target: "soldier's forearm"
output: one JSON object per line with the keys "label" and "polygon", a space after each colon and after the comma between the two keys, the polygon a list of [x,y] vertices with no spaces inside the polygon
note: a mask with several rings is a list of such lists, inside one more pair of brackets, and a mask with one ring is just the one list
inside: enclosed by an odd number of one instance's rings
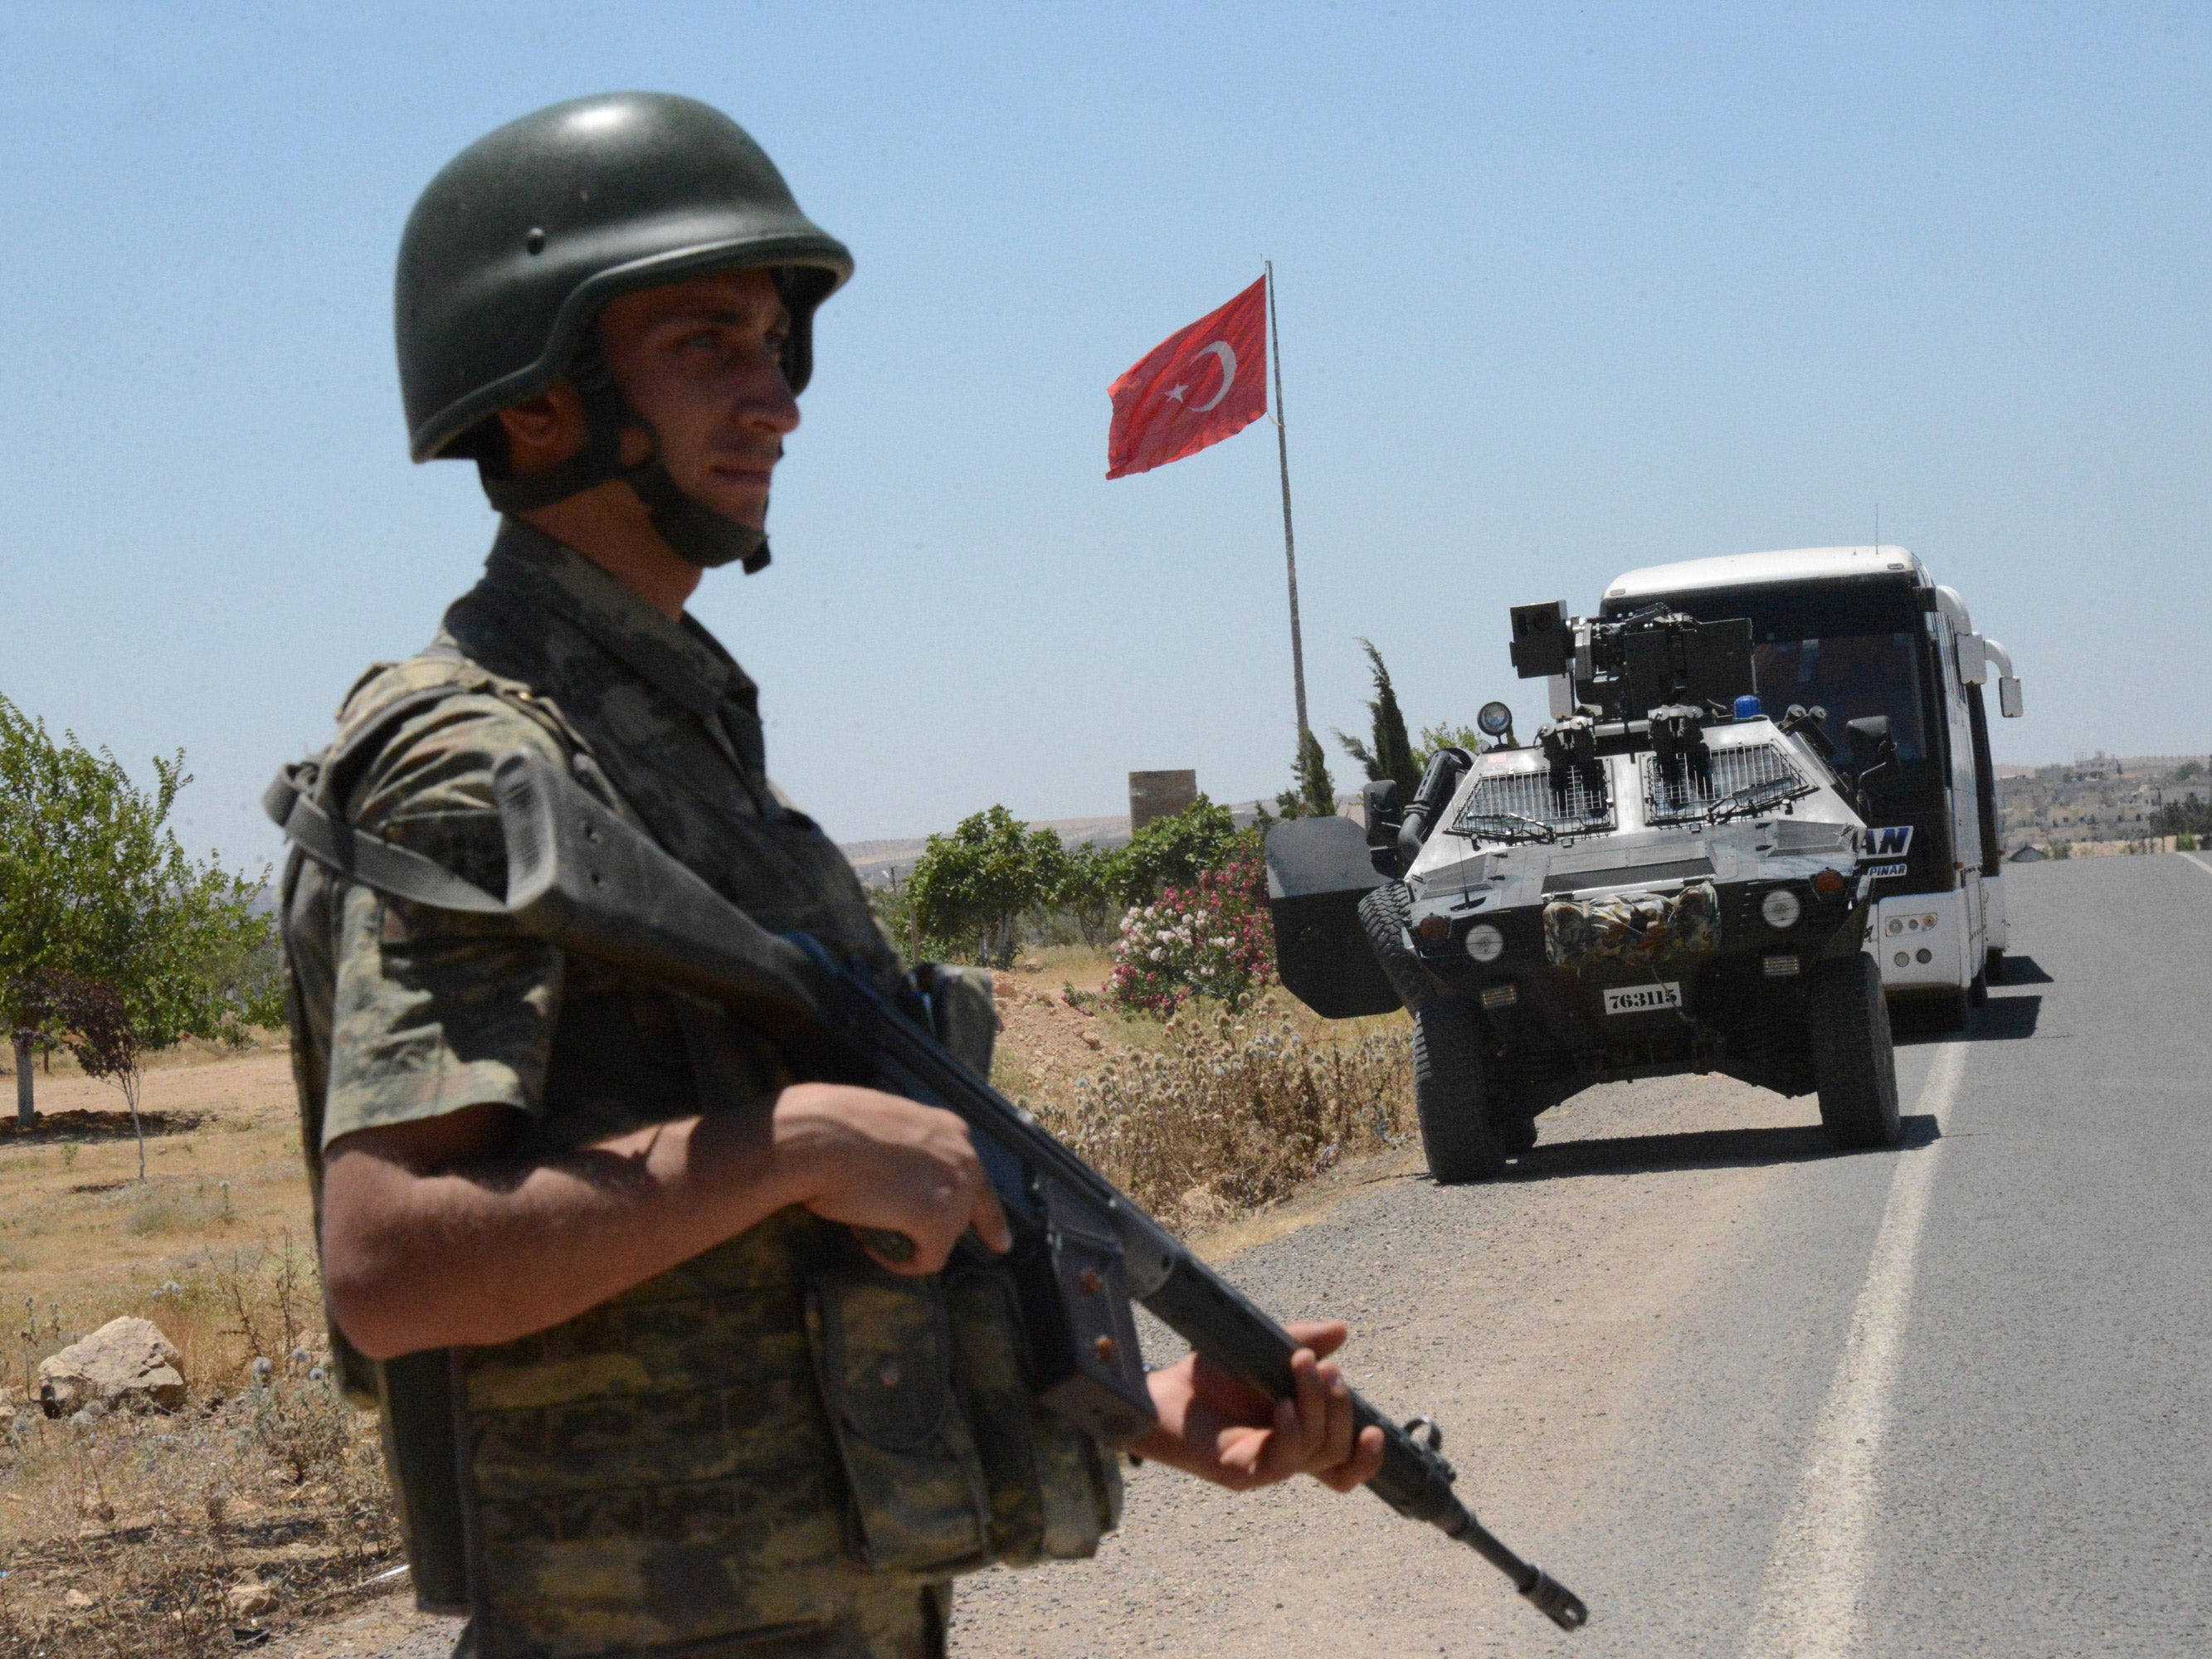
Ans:
{"label": "soldier's forearm", "polygon": [[480,1146],[496,1119],[406,1126],[349,1137],[332,1146],[324,1187],[323,1259],[331,1308],[350,1340],[374,1358],[442,1346],[504,1342],[562,1322],[750,1227],[794,1199],[793,1174],[775,1158],[763,1114],[716,1114],[638,1130],[571,1153],[520,1160]]}

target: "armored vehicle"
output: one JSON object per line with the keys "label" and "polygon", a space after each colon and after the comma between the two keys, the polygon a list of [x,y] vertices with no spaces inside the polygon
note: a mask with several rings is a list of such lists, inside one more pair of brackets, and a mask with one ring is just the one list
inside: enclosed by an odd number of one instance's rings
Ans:
{"label": "armored vehicle", "polygon": [[1270,833],[1267,857],[1280,975],[1293,994],[1332,1018],[1410,1009],[1419,1119],[1431,1171],[1440,1182],[1486,1178],[1535,1144],[1538,1114],[1600,1080],[1717,1071],[1792,1096],[1817,1091],[1823,1128],[1838,1146],[1895,1145],[1901,1133],[1890,1028],[1880,969],[1866,949],[1872,902],[1863,793],[1898,764],[1884,718],[1847,721],[1848,754],[1835,751],[1821,708],[1769,710],[1753,691],[1751,625],[1741,620],[1701,622],[1663,605],[1586,622],[1553,605],[1514,610],[1512,659],[1522,678],[1564,678],[1571,700],[1529,746],[1514,745],[1504,704],[1486,708],[1480,725],[1498,741],[1479,753],[1449,748],[1434,757],[1410,803],[1389,781],[1367,786],[1364,830],[1348,818],[1291,820]]}

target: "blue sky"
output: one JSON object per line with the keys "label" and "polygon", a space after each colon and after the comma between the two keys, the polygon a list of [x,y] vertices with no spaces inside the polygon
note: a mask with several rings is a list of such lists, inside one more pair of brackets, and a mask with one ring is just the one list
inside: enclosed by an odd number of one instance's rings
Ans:
{"label": "blue sky", "polygon": [[816,378],[777,487],[772,570],[711,577],[695,607],[763,684],[773,770],[842,840],[925,832],[996,799],[1032,818],[1121,811],[1129,769],[1190,765],[1218,799],[1274,792],[1293,743],[1275,459],[1266,426],[1152,475],[1105,482],[1106,385],[1156,342],[1276,264],[1314,724],[1361,728],[1361,635],[1382,647],[1417,725],[1506,696],[1532,724],[1541,698],[1509,678],[1505,607],[1558,596],[1584,610],[1619,569],[1711,553],[1870,539],[1874,529],[1919,551],[2021,665],[2031,717],[1998,728],[2000,760],[2205,749],[2212,738],[2206,654],[2212,314],[2206,303],[2212,13],[2191,8],[742,5],[54,6],[1,0],[0,691],[131,763],[183,746],[198,780],[180,805],[187,842],[257,865],[276,848],[252,803],[274,766],[313,747],[361,667],[416,648],[479,563],[492,522],[466,467],[408,465],[389,340],[392,255],[413,196],[451,154],[489,127],[560,97],[629,86],[682,90],[730,110],[776,157],[808,211],[855,249],[859,275],[821,315]]}

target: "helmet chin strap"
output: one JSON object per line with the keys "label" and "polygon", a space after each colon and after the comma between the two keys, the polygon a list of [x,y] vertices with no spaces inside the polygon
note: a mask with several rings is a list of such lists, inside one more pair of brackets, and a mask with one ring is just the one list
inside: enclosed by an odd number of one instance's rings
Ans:
{"label": "helmet chin strap", "polygon": [[[494,464],[479,458],[480,481],[491,504],[502,514],[520,514],[550,506],[611,479],[627,483],[646,507],[653,529],[679,556],[703,570],[736,562],[750,575],[771,562],[766,532],[725,515],[681,489],[663,463],[658,434],[629,404],[617,386],[595,340],[588,338],[570,364],[568,378],[580,394],[586,418],[586,444],[574,457],[538,472],[515,476],[495,471]],[[644,461],[628,466],[621,459],[621,435],[630,427],[644,430],[653,446]]]}

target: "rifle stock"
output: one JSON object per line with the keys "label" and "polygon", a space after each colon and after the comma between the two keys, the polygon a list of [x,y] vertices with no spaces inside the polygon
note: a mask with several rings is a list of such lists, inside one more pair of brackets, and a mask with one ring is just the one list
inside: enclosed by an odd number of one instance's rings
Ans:
{"label": "rifle stock", "polygon": [[[906,1011],[807,937],[772,935],[543,757],[519,752],[501,761],[495,779],[508,854],[507,909],[522,926],[558,946],[720,1002],[813,1075],[868,1084],[949,1109],[965,1119],[1018,1237],[1014,1265],[1033,1330],[1046,1349],[1038,1380],[1045,1402],[1109,1443],[1127,1443],[1151,1423],[1130,1301],[1133,1297],[1224,1371],[1278,1399],[1291,1393],[1291,1357],[1299,1345],[1274,1319],[1208,1267],[1131,1200],[943,1047]],[[1577,1630],[1589,1617],[1580,1599],[1489,1533],[1455,1494],[1437,1430],[1421,1418],[1400,1426],[1355,1393],[1355,1422],[1384,1431],[1385,1461],[1369,1486],[1398,1513],[1431,1524],[1484,1555],[1557,1626]]]}

